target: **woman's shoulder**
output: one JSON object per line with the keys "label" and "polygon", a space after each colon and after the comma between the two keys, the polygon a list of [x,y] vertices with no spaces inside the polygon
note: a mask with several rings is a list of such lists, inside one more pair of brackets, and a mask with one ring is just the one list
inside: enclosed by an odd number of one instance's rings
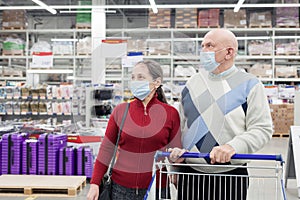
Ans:
{"label": "woman's shoulder", "polygon": [[161,101],[161,103],[167,111],[173,113],[171,114],[176,113],[178,113],[177,109],[173,106],[169,104],[165,103],[162,103]]}

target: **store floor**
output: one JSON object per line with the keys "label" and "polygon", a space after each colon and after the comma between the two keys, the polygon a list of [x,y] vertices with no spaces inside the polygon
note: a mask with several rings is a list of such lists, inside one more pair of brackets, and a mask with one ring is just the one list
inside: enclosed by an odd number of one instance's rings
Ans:
{"label": "store floor", "polygon": [[[264,149],[263,149],[258,153],[267,154],[282,154],[284,159],[286,160],[288,144],[289,138],[272,138],[272,140],[266,145]],[[0,199],[7,200],[35,200],[33,199],[40,200],[68,200],[72,199],[81,200],[85,200],[89,188],[89,184],[87,184],[87,185],[77,196],[77,197],[70,198],[48,197],[34,197],[34,195],[30,197],[14,197],[0,196]],[[286,191],[287,197],[288,200],[294,200],[298,199],[297,189],[296,184],[296,180],[294,179],[289,179],[288,182]],[[268,198],[263,198],[260,194],[258,199],[270,199]],[[252,164],[255,165],[257,164]]]}

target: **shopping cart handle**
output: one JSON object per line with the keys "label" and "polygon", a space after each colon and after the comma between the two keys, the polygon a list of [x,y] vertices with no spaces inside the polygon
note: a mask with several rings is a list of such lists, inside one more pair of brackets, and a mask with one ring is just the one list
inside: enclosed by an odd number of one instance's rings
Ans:
{"label": "shopping cart handle", "polygon": [[[281,155],[274,155],[256,154],[234,154],[231,159],[237,159],[256,160],[273,160],[277,161],[284,162]],[[209,155],[209,153],[202,153],[190,152],[186,152],[180,157],[185,158],[210,158]],[[156,160],[159,157],[169,157],[170,153],[171,152],[167,152],[157,151],[155,155]]]}

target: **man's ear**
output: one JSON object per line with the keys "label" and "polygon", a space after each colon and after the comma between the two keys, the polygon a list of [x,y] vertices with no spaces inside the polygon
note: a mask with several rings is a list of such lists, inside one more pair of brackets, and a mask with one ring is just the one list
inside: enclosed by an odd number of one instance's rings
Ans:
{"label": "man's ear", "polygon": [[235,56],[235,50],[233,48],[229,48],[227,51],[226,58],[229,59]]}

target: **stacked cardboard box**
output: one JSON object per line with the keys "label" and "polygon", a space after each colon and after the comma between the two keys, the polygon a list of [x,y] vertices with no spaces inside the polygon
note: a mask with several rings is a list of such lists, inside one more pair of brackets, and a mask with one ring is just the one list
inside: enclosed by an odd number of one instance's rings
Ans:
{"label": "stacked cardboard box", "polygon": [[76,45],[77,51],[77,55],[87,55],[91,54],[92,46],[91,37],[86,37],[84,38],[79,40]]}
{"label": "stacked cardboard box", "polygon": [[299,77],[297,75],[297,67],[295,66],[275,66],[275,72],[276,78],[295,78]]}
{"label": "stacked cardboard box", "polygon": [[[278,7],[280,8],[276,8],[276,26],[279,27],[299,27],[299,8],[297,7]],[[291,3],[289,4],[297,3],[295,4],[299,3],[298,0],[285,0],[285,3]]]}
{"label": "stacked cardboard box", "polygon": [[206,10],[200,10],[198,16],[198,27],[219,27],[219,19],[220,9],[208,9]]}
{"label": "stacked cardboard box", "polygon": [[136,39],[138,40],[127,40],[127,51],[130,52],[146,52],[147,50],[147,45],[146,40],[140,39]]}
{"label": "stacked cardboard box", "polygon": [[263,12],[251,12],[250,15],[249,27],[254,27],[252,28],[259,27],[272,27],[272,15],[270,11],[267,11]]}
{"label": "stacked cardboard box", "polygon": [[26,28],[28,24],[27,20],[26,11],[24,10],[4,10],[2,16],[2,28],[5,29],[24,29]]}
{"label": "stacked cardboard box", "polygon": [[176,9],[176,15],[175,24],[175,28],[196,28],[197,26],[197,8],[180,8]]}
{"label": "stacked cardboard box", "polygon": [[[76,28],[87,28],[87,29],[91,28],[91,13],[76,13]],[[92,2],[88,0],[83,0],[85,1],[79,1],[78,4],[81,5],[92,5]],[[84,11],[86,11],[89,9],[79,9],[80,12],[80,10]]]}
{"label": "stacked cardboard box", "polygon": [[170,42],[150,42],[148,45],[149,51],[148,55],[170,55],[171,50],[171,46]]}
{"label": "stacked cardboard box", "polygon": [[246,14],[246,10],[244,9],[240,9],[239,12],[234,12],[233,9],[225,9],[224,12],[224,27],[227,28],[245,28],[247,27]]}
{"label": "stacked cardboard box", "polygon": [[171,9],[159,9],[157,14],[153,13],[152,9],[149,9],[149,19],[148,17],[149,23],[149,28],[170,28],[171,26]]}
{"label": "stacked cardboard box", "polygon": [[272,78],[272,68],[271,64],[267,63],[258,63],[254,64],[249,70],[249,74],[250,73],[258,77],[263,78]]}
{"label": "stacked cardboard box", "polygon": [[274,134],[288,134],[290,129],[290,126],[292,126],[294,121],[294,104],[270,104],[271,114],[273,122]]}
{"label": "stacked cardboard box", "polygon": [[299,51],[298,43],[294,42],[289,42],[291,43],[277,43],[276,46],[276,55],[298,55]]}
{"label": "stacked cardboard box", "polygon": [[248,45],[248,49],[249,55],[272,55],[272,49],[273,51],[272,42],[268,41],[250,41],[250,43]]}

